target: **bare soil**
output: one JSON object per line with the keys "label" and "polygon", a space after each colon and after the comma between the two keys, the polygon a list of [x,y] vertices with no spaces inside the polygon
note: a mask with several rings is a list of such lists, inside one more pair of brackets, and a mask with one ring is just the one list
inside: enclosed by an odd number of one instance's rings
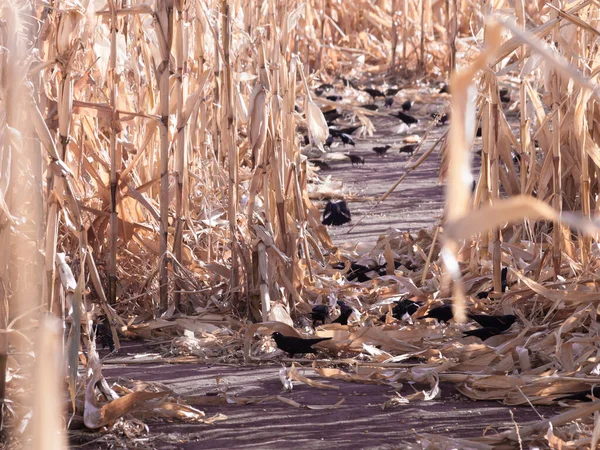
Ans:
{"label": "bare soil", "polygon": [[[151,433],[142,441],[147,448],[161,449],[228,449],[241,448],[264,449],[284,449],[291,446],[301,449],[397,449],[414,442],[421,433],[442,433],[454,437],[470,437],[481,436],[483,432],[492,433],[515,427],[510,413],[512,409],[515,422],[520,425],[541,419],[531,407],[510,408],[497,402],[473,402],[459,394],[451,385],[441,384],[442,397],[434,401],[419,401],[383,411],[382,406],[396,392],[391,386],[350,383],[341,381],[317,379],[339,387],[339,390],[324,390],[297,383],[291,392],[283,392],[279,374],[281,364],[239,366],[186,364],[174,365],[157,363],[148,365],[107,365],[103,371],[108,380],[138,379],[162,383],[179,395],[213,395],[226,385],[228,395],[242,397],[280,395],[304,405],[333,405],[340,400],[345,400],[337,409],[314,410],[289,406],[279,401],[270,401],[255,405],[224,405],[199,407],[208,415],[225,414],[227,420],[210,425],[146,420]],[[109,443],[96,442],[83,446],[89,448],[119,448],[118,442],[111,439]],[[558,407],[536,407],[538,413],[547,418],[557,413]],[[415,392],[409,384],[405,384],[399,392],[404,395]],[[123,348],[124,354],[137,352],[135,345]],[[317,376],[308,368],[303,374],[310,377]]]}

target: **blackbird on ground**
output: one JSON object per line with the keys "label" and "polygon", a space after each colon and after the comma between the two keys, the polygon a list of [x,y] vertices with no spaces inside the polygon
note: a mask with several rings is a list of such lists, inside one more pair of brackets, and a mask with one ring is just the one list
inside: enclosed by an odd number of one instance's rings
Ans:
{"label": "blackbird on ground", "polygon": [[367,93],[374,99],[376,99],[378,97],[385,97],[385,94],[381,91],[377,89],[369,88],[363,88],[362,91]]}
{"label": "blackbird on ground", "polygon": [[410,100],[406,100],[408,101],[403,102],[401,106],[403,111],[405,112],[410,110],[412,106],[412,102]]}
{"label": "blackbird on ground", "polygon": [[418,145],[414,144],[409,144],[404,146],[399,149],[399,153],[407,153],[411,155],[413,154],[416,149],[417,149]]}
{"label": "blackbird on ground", "polygon": [[348,87],[352,87],[353,89],[360,90],[359,86],[357,84],[354,80],[349,80],[343,77],[339,77],[339,79],[343,82],[344,86]]}
{"label": "blackbird on ground", "polygon": [[362,108],[373,111],[377,111],[379,109],[378,105],[374,104],[365,104],[360,106],[362,107]]}
{"label": "blackbird on ground", "polygon": [[343,199],[338,201],[330,201],[326,204],[323,216],[322,225],[328,225],[339,226],[351,221],[351,214],[345,201]]}
{"label": "blackbird on ground", "polygon": [[488,328],[495,328],[501,331],[507,331],[517,319],[517,316],[511,314],[507,315],[498,316],[494,316],[478,314],[470,314],[470,313],[466,315],[483,327]]}
{"label": "blackbird on ground", "polygon": [[593,397],[597,399],[600,395],[600,386],[593,386],[592,388],[584,391],[578,392],[562,397],[556,399],[557,401],[564,400],[576,400],[584,402],[588,402],[593,401]]}
{"label": "blackbird on ground", "polygon": [[286,336],[279,332],[273,332],[272,336],[278,348],[282,350],[292,357],[296,354],[316,353],[316,350],[311,347],[320,342],[331,339],[330,337],[326,338],[321,338],[305,339],[292,336]]}
{"label": "blackbird on ground", "polygon": [[364,165],[365,161],[363,157],[356,155],[350,155],[349,153],[348,157],[351,161],[351,164],[352,166],[360,164]]}
{"label": "blackbird on ground", "polygon": [[394,98],[392,97],[386,97],[384,103],[384,107],[390,108],[389,107],[393,106],[394,102]]}
{"label": "blackbird on ground", "polygon": [[450,114],[448,113],[441,114],[437,113],[433,113],[431,116],[431,118],[438,121],[438,124],[445,125],[445,124],[449,119],[450,121]]}
{"label": "blackbird on ground", "polygon": [[331,127],[330,126],[329,131],[330,135],[334,136],[335,137],[340,137],[342,133],[343,134],[351,135],[358,129],[363,125],[360,125],[356,126],[352,126],[344,128],[338,129]]}
{"label": "blackbird on ground", "polygon": [[[507,288],[507,275],[508,269],[507,267],[503,267],[501,273],[501,292],[505,292]],[[476,294],[477,298],[480,299],[484,299],[489,297],[489,294],[493,292],[493,288],[488,291],[483,291]]]}
{"label": "blackbird on ground", "polygon": [[389,97],[392,97],[396,95],[402,89],[398,88],[390,88],[386,90],[385,95]]}
{"label": "blackbird on ground", "polygon": [[388,144],[384,146],[373,147],[372,149],[378,156],[383,157],[387,151],[388,150],[392,147]]}
{"label": "blackbird on ground", "polygon": [[429,310],[427,314],[418,318],[418,319],[431,318],[437,319],[440,322],[446,322],[450,321],[453,317],[452,305],[441,305],[443,306],[436,307]]}
{"label": "blackbird on ground", "polygon": [[328,83],[325,83],[318,86],[318,89],[323,89],[321,90],[328,91],[334,89],[334,86],[332,84]]}
{"label": "blackbird on ground", "polygon": [[115,349],[114,341],[108,320],[105,316],[100,316],[97,322],[93,325],[93,329],[96,339],[101,343],[103,351],[108,345],[111,354]]}
{"label": "blackbird on ground", "polygon": [[353,308],[347,305],[344,301],[338,299],[337,303],[340,308],[340,314],[336,319],[331,322],[334,323],[338,323],[342,325],[346,325],[348,324],[348,320],[350,316],[353,312]]}
{"label": "blackbird on ground", "polygon": [[395,113],[391,113],[390,115],[399,119],[406,124],[409,125],[413,124],[418,123],[418,119],[405,113],[401,111],[399,111]]}
{"label": "blackbird on ground", "polygon": [[313,322],[313,328],[316,327],[316,323],[319,322],[322,324],[325,324],[326,320],[329,316],[329,309],[327,305],[316,305],[312,308],[311,315]]}
{"label": "blackbird on ground", "polygon": [[319,159],[309,159],[311,160],[307,160],[315,166],[320,168],[322,170],[330,170],[331,168],[327,162]]}
{"label": "blackbird on ground", "polygon": [[329,124],[334,121],[343,116],[337,109],[333,109],[331,110],[323,113],[323,115],[327,123]]}
{"label": "blackbird on ground", "polygon": [[[419,309],[420,305],[417,303],[407,299],[404,299],[399,301],[394,301],[395,305],[392,309],[392,315],[395,319],[400,320],[407,314],[411,316]],[[380,319],[382,322],[385,322],[386,315],[382,315]]]}
{"label": "blackbird on ground", "polygon": [[334,136],[330,134],[327,138],[324,144],[325,147],[331,147],[334,141]]}
{"label": "blackbird on ground", "polygon": [[355,146],[355,143],[351,136],[345,133],[341,133],[340,136],[340,138],[345,146],[347,143],[348,145]]}
{"label": "blackbird on ground", "polygon": [[504,293],[506,291],[507,287],[507,277],[508,267],[503,267],[501,273],[501,291]]}
{"label": "blackbird on ground", "polygon": [[474,336],[484,341],[491,337],[502,333],[502,331],[496,328],[486,327],[471,330],[463,332],[464,337]]}
{"label": "blackbird on ground", "polygon": [[351,281],[356,280],[361,283],[371,280],[368,274],[372,272],[377,272],[380,266],[370,267],[356,263],[352,263],[349,271],[346,275],[346,280]]}

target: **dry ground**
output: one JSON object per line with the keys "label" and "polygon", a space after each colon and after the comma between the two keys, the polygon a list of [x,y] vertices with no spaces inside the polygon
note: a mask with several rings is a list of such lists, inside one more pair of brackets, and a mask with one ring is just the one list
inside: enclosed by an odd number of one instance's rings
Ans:
{"label": "dry ground", "polygon": [[[340,390],[324,390],[297,384],[291,393],[283,393],[279,373],[281,365],[234,366],[216,365],[173,365],[157,363],[149,365],[107,365],[104,372],[110,382],[123,378],[161,382],[180,395],[209,395],[217,391],[217,377],[221,388],[226,385],[229,394],[240,396],[282,395],[304,405],[332,405],[344,398],[343,404],[336,409],[314,410],[293,407],[277,401],[245,406],[225,405],[201,407],[209,416],[220,413],[227,416],[227,420],[211,425],[168,423],[149,420],[149,436],[138,443],[144,448],[169,449],[231,449],[236,448],[283,449],[291,447],[306,449],[396,449],[414,442],[421,433],[441,433],[457,437],[477,436],[514,426],[511,411],[517,424],[540,420],[538,413],[546,418],[557,413],[558,408],[538,407],[537,412],[529,407],[510,408],[497,402],[473,402],[457,393],[452,385],[442,385],[442,397],[435,401],[417,402],[387,410],[382,410],[382,404],[395,394],[391,386],[358,384],[328,380]],[[398,189],[349,235],[347,230],[374,204],[372,199],[384,193],[404,173],[409,157],[398,153],[403,137],[393,133],[399,121],[378,118],[376,136],[357,140],[357,146],[351,152],[365,157],[365,166],[352,167],[349,161],[334,162],[325,174],[344,181],[347,191],[370,200],[352,201],[350,205],[354,220],[352,224],[330,230],[334,240],[339,245],[361,242],[372,245],[380,235],[390,228],[413,231],[435,225],[443,208],[443,189],[438,180],[440,153],[436,150],[422,166],[408,176]],[[73,442],[87,448],[119,448],[126,442],[113,439],[88,442],[94,435],[83,438],[79,435]],[[395,145],[384,158],[377,157],[370,148],[388,143]],[[138,344],[130,344],[121,350],[122,356],[147,351],[148,347]],[[421,153],[431,146],[446,128],[438,126],[430,136]],[[400,393],[413,393],[412,387],[406,383]],[[411,131],[418,132],[423,128],[417,127]]]}

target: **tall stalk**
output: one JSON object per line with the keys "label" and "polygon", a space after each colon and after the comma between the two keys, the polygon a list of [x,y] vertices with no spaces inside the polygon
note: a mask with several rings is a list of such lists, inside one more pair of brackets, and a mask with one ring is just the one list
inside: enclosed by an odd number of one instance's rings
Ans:
{"label": "tall stalk", "polygon": [[173,4],[166,0],[156,0],[157,34],[160,53],[162,60],[157,68],[157,75],[160,97],[160,160],[159,164],[160,170],[160,219],[159,242],[160,261],[159,274],[160,286],[159,290],[160,302],[159,307],[161,312],[167,311],[168,305],[169,280],[168,273],[169,258],[167,254],[168,248],[169,189],[169,94],[170,55],[173,37]]}
{"label": "tall stalk", "polygon": [[[108,301],[110,305],[116,304],[117,266],[118,216],[117,207],[117,199],[118,183],[117,172],[118,168],[117,153],[116,131],[114,128],[110,134],[110,247],[109,270],[109,278]],[[111,119],[114,124],[118,118],[117,112],[118,84],[116,70],[117,46],[117,21],[116,10],[118,6],[115,0],[110,0],[108,3],[111,15],[110,20],[111,28],[109,69],[108,74],[109,98],[111,110]]]}

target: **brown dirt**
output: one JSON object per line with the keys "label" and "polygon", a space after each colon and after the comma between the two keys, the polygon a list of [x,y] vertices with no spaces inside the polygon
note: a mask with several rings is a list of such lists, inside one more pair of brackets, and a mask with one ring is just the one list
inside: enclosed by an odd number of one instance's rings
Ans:
{"label": "brown dirt", "polygon": [[[215,365],[173,365],[156,363],[149,365],[107,365],[103,372],[110,382],[125,378],[159,382],[181,395],[205,395],[225,386],[230,396],[254,396],[281,395],[304,405],[332,405],[344,398],[344,402],[338,409],[324,410],[299,409],[276,401],[244,406],[226,405],[200,407],[209,416],[220,413],[227,416],[227,420],[211,425],[198,424],[166,423],[162,421],[146,421],[150,429],[149,440],[144,440],[145,448],[164,449],[231,449],[236,448],[283,449],[292,446],[304,449],[395,449],[414,442],[420,433],[442,433],[455,437],[481,436],[486,428],[488,433],[514,427],[509,409],[513,411],[515,420],[519,425],[539,419],[537,413],[528,407],[509,408],[497,402],[473,402],[457,393],[451,385],[442,385],[442,397],[436,401],[417,402],[383,411],[381,405],[395,393],[390,386],[358,384],[333,380],[325,382],[338,386],[340,390],[324,390],[297,383],[291,393],[283,392],[279,376],[280,365],[235,366]],[[556,414],[558,408],[536,407],[537,411],[546,418]],[[97,442],[88,448],[115,448],[108,444]],[[400,392],[405,395],[414,392],[411,386],[406,383]],[[309,368],[304,375],[316,377]],[[122,352],[135,352],[135,348],[129,347]]]}

